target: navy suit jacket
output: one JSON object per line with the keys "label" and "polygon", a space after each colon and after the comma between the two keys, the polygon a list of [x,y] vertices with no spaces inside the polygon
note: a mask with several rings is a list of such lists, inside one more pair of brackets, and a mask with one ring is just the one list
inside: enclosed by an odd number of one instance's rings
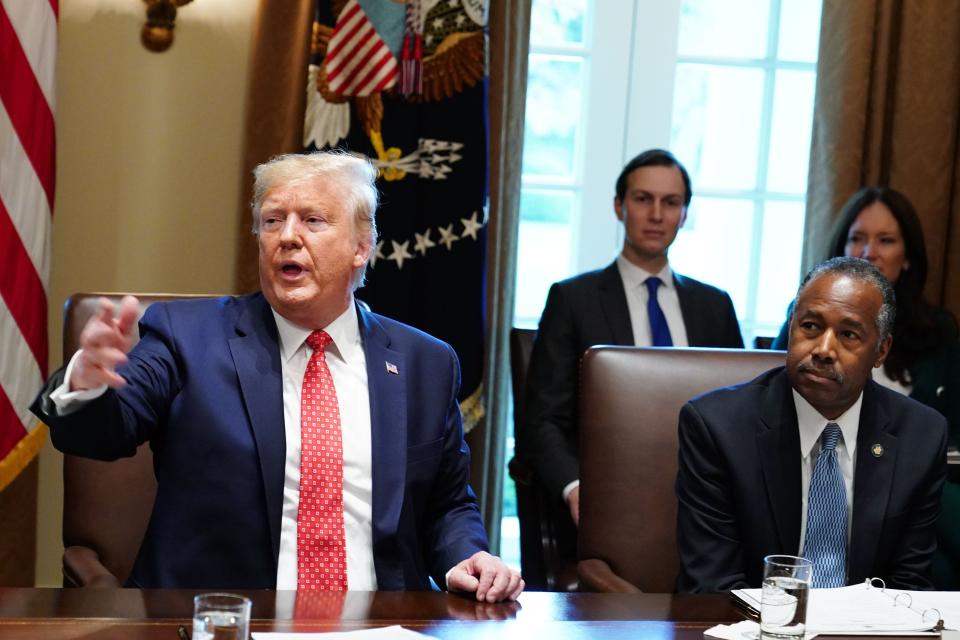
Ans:
{"label": "navy suit jacket", "polygon": [[[615,262],[604,269],[586,273],[555,284],[551,287],[540,323],[529,366],[525,410],[525,427],[516,434],[518,453],[531,460],[550,494],[559,497],[564,486],[579,478],[578,451],[578,415],[579,363],[585,351],[595,345],[635,345],[623,281]],[[733,304],[728,294],[720,289],[674,273],[674,280],[689,344],[695,347],[742,348],[743,342]]]}
{"label": "navy suit jacket", "polygon": [[[677,538],[680,557],[679,592],[707,592],[761,586],[764,556],[772,554],[798,555],[801,520],[801,463],[798,421],[786,370],[780,366],[743,385],[712,391],[684,405],[679,419],[678,517]],[[946,475],[946,420],[934,410],[868,380],[864,392],[857,438],[852,519],[847,555],[847,584],[858,583],[869,577],[882,577],[888,586],[910,589],[931,589],[930,563],[934,550],[941,491]]]}
{"label": "navy suit jacket", "polygon": [[[74,414],[59,418],[50,410],[48,394],[62,379],[62,371],[53,377],[33,407],[38,416],[50,426],[54,446],[67,453],[107,460],[130,455],[146,440],[153,449],[158,488],[154,509],[128,584],[139,587],[275,588],[286,460],[278,334],[271,309],[261,293],[250,296],[153,304],[140,322],[141,339],[119,371],[129,383],[117,392],[111,391]],[[417,330],[358,308],[359,325],[366,357],[371,415],[373,488],[372,518],[374,565],[380,590],[429,590],[429,576],[442,586],[447,570],[488,545],[474,495],[468,484],[469,452],[463,438],[457,395],[460,379],[458,361],[451,347]],[[387,362],[396,366],[396,374],[387,370]]]}

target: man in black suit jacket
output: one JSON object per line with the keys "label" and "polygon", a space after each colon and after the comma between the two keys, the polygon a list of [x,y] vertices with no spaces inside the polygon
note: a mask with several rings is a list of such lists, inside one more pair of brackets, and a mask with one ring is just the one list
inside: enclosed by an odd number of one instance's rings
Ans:
{"label": "man in black suit jacket", "polygon": [[[889,282],[868,262],[853,258],[836,258],[814,268],[800,287],[790,323],[790,340],[786,367],[776,368],[741,386],[714,391],[689,402],[681,411],[679,429],[679,466],[676,488],[679,502],[677,535],[681,569],[677,589],[688,592],[704,592],[761,586],[764,555],[816,555],[809,544],[825,520],[835,524],[837,578],[842,585],[860,582],[869,577],[882,577],[888,586],[912,589],[932,589],[929,573],[942,488],[946,474],[946,421],[936,411],[871,381],[871,368],[881,366],[890,348],[895,303]],[[814,480],[822,456],[835,456],[836,484],[844,487],[838,509],[827,519],[818,506]],[[833,450],[818,444],[821,433],[834,423],[842,434]],[[814,581],[825,576],[829,558],[814,563]]]}
{"label": "man in black suit jacket", "polygon": [[518,433],[518,451],[532,461],[549,494],[565,498],[575,524],[579,516],[578,413],[578,362],[587,348],[599,344],[651,346],[653,332],[646,312],[650,294],[643,283],[650,277],[662,278],[658,296],[674,346],[744,347],[733,304],[726,292],[669,270],[667,253],[685,219],[692,194],[688,173],[670,152],[654,148],[638,155],[625,166],[616,182],[614,210],[625,229],[623,250],[614,263],[604,269],[587,273],[552,285],[542,317],[529,366],[526,401],[526,440]]}

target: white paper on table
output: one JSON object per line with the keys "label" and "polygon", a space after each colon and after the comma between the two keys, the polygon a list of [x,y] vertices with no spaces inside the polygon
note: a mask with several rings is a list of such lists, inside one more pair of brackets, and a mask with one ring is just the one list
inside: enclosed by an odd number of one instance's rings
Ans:
{"label": "white paper on table", "polygon": [[[936,607],[948,627],[957,622],[957,592],[909,592],[909,598],[899,596],[899,590],[875,588],[865,583],[834,589],[812,589],[809,595],[806,625],[809,632],[833,635],[938,635],[931,630],[936,621],[928,616],[930,607]],[[755,609],[760,610],[761,589],[734,590],[733,595]]]}
{"label": "white paper on table", "polygon": [[[721,640],[758,640],[760,633],[760,627],[759,623],[748,620],[744,620],[737,623],[729,625],[717,625],[704,631],[704,636]],[[806,633],[803,640],[810,640],[817,635],[813,633]]]}
{"label": "white paper on table", "polygon": [[322,632],[252,632],[252,640],[400,640],[415,640],[435,637],[410,630],[398,625],[350,631]]}

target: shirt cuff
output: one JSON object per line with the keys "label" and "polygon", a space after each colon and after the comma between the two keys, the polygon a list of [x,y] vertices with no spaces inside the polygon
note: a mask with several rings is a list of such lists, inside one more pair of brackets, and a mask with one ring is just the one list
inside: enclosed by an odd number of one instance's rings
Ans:
{"label": "shirt cuff", "polygon": [[562,491],[562,496],[565,502],[569,502],[569,496],[574,489],[578,488],[580,484],[580,480],[574,480],[565,486]]}
{"label": "shirt cuff", "polygon": [[446,572],[444,580],[444,589],[448,591],[449,591],[449,577],[450,575],[456,567],[456,565]]}
{"label": "shirt cuff", "polygon": [[106,392],[108,386],[104,385],[87,390],[70,391],[69,384],[72,372],[82,350],[78,350],[71,359],[65,371],[63,383],[49,394],[49,398],[52,402],[58,416],[68,415],[78,410],[89,402],[98,398]]}

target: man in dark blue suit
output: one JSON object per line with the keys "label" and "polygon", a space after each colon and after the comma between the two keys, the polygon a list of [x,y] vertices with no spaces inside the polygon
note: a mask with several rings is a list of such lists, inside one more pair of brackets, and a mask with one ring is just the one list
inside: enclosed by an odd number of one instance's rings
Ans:
{"label": "man in dark blue suit", "polygon": [[679,420],[678,516],[677,538],[680,557],[679,590],[691,593],[761,586],[764,556],[772,554],[804,555],[814,560],[814,586],[842,586],[878,576],[890,587],[930,590],[930,562],[936,546],[936,523],[946,471],[946,420],[936,411],[871,381],[871,369],[881,366],[890,348],[895,309],[893,288],[873,265],[855,258],[834,258],[811,270],[800,287],[793,309],[786,367],[776,368],[741,386],[713,391],[684,405]]}
{"label": "man in dark blue suit", "polygon": [[[487,539],[468,479],[469,459],[456,398],[460,379],[457,357],[448,345],[412,328],[357,307],[353,297],[376,241],[374,168],[365,160],[339,153],[280,156],[257,169],[253,212],[262,294],[152,305],[140,323],[141,341],[130,351],[138,301],[125,298],[117,315],[105,299],[81,335],[81,348],[66,368],[53,376],[33,408],[50,427],[54,444],[64,452],[107,460],[131,454],[147,440],[153,449],[158,488],[152,516],[128,584],[139,587],[423,590],[433,583],[489,601],[516,599],[524,586],[519,574],[486,552]],[[324,430],[315,444],[313,402],[322,402]],[[325,577],[316,585],[308,580],[317,570]]]}

